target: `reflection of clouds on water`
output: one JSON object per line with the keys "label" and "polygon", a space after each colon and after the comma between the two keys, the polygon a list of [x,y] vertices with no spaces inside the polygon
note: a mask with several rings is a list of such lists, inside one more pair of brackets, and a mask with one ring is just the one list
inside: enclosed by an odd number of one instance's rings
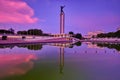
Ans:
{"label": "reflection of clouds on water", "polygon": [[14,75],[22,75],[29,71],[31,69],[32,69],[34,64],[32,60],[36,60],[37,58],[34,54],[30,54],[26,53],[23,54],[19,53],[20,54],[15,53],[14,55],[8,54],[0,54],[0,78]]}

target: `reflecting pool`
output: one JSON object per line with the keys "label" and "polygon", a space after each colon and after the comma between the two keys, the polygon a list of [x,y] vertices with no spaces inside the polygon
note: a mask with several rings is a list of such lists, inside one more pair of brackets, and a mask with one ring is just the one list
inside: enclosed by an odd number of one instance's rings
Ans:
{"label": "reflecting pool", "polygon": [[108,43],[98,43],[82,42],[84,43],[79,42],[74,44],[70,43],[59,43],[33,44],[28,44],[8,45],[0,45],[0,80],[120,80],[120,44]]}

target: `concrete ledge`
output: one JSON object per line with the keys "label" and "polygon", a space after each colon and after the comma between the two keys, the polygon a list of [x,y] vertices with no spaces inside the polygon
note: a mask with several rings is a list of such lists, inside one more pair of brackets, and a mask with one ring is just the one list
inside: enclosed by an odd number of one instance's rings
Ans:
{"label": "concrete ledge", "polygon": [[38,39],[34,40],[36,39],[32,40],[32,39],[28,41],[29,40],[24,39],[20,39],[10,38],[6,40],[0,40],[0,45],[4,45],[7,44],[5,45],[10,44],[25,44],[38,43],[55,43],[68,42],[72,42],[72,40],[68,40],[67,38],[57,38],[53,39],[55,38],[51,39],[43,39],[45,40]]}

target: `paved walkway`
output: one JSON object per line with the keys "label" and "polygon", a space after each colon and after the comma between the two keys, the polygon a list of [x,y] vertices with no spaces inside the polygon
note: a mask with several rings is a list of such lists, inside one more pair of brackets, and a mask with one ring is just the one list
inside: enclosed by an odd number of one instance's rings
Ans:
{"label": "paved walkway", "polygon": [[60,38],[46,39],[43,40],[39,39],[31,39],[27,40],[29,39],[23,39],[13,38],[9,38],[6,40],[0,40],[0,45],[7,44],[24,44],[25,42],[25,44],[29,43],[27,44],[32,43],[49,43],[62,42],[69,42],[71,41],[66,38]]}
{"label": "paved walkway", "polygon": [[105,42],[110,43],[120,43],[120,40],[78,40],[81,42],[94,42],[103,43],[107,43]]}

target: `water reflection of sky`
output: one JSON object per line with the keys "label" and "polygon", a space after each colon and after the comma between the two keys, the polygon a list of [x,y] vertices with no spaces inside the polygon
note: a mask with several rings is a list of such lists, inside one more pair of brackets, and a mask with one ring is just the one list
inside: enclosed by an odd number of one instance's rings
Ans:
{"label": "water reflection of sky", "polygon": [[75,63],[76,66],[77,64],[76,68],[77,67],[76,69],[78,69],[78,73],[79,73],[79,69],[77,68],[82,67],[83,69],[89,77],[90,79],[91,80],[92,77],[93,79],[94,80],[119,80],[120,78],[119,76],[120,72],[120,68],[119,70],[120,65],[119,60],[120,62],[120,54],[116,51],[114,49],[104,48],[105,49],[97,48],[89,48],[88,45],[84,44],[83,43],[81,47],[76,47],[72,49],[72,53],[71,50],[69,48],[66,50],[67,52],[66,54],[68,58],[67,59],[68,61],[66,62]]}
{"label": "water reflection of sky", "polygon": [[[53,46],[45,45],[42,46],[42,49],[38,50],[30,50],[24,47],[18,48],[20,47],[15,46],[15,47],[11,49],[9,48],[4,48],[0,49],[0,78],[7,80],[12,80],[13,78],[19,80],[20,76],[20,74],[22,78],[20,79],[28,80],[30,80],[25,78],[25,75],[30,78],[33,77],[33,79],[37,80],[42,79],[48,79],[44,76],[48,76],[50,80],[51,79],[54,80],[58,79],[57,80],[61,79],[60,76],[60,71],[62,68],[62,79],[65,80],[81,80],[79,79],[88,80],[119,80],[120,78],[119,76],[120,72],[120,62],[119,64],[120,59],[120,55],[118,51],[114,49],[110,49],[106,47],[104,48],[96,48],[88,47],[88,44],[83,43],[81,46],[75,46],[72,48],[64,48],[64,53],[62,53],[62,55],[61,59],[64,58],[64,62],[62,63],[60,61],[60,48],[58,47]],[[19,76],[19,78],[13,77],[17,75]],[[38,74],[40,75],[38,76],[37,76]],[[40,76],[41,73],[42,76]],[[7,78],[7,79],[5,78],[6,76]],[[12,78],[10,77],[13,76]]]}

